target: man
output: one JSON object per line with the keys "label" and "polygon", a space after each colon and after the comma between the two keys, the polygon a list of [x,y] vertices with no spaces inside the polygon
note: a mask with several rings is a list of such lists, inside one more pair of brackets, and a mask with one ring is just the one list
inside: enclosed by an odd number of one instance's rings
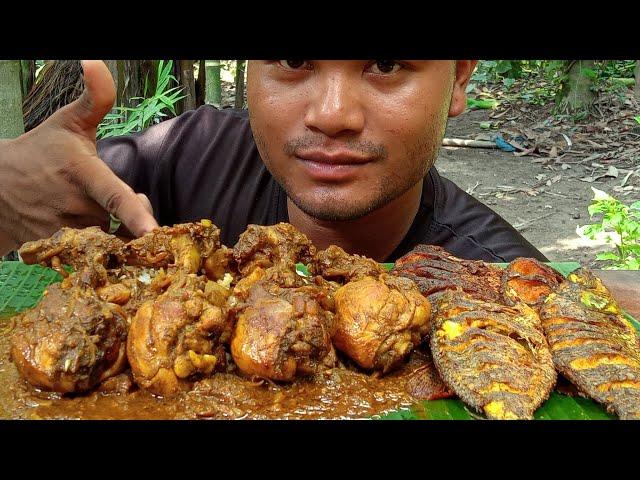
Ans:
{"label": "man", "polygon": [[271,224],[287,220],[311,238],[319,249],[333,244],[380,261],[393,261],[420,243],[439,244],[457,256],[504,262],[521,255],[546,259],[503,219],[441,176],[433,166],[448,118],[461,114],[466,106],[465,91],[476,61],[320,61],[249,61],[247,87],[249,114],[221,111],[206,106],[162,123],[136,135],[95,142],[96,127],[111,107],[116,93],[107,67],[100,61],[83,62],[86,89],[80,99],[55,113],[43,124],[19,138],[0,143],[0,167],[3,188],[0,192],[0,253],[31,239],[48,236],[61,226],[108,225],[109,213],[119,217],[132,234],[138,236],[157,226],[209,218],[221,228],[223,242],[231,246],[249,223]]}

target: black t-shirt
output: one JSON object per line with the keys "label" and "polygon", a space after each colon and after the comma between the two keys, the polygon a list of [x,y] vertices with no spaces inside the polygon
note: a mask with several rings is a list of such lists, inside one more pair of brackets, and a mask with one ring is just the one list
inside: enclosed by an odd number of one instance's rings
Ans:
{"label": "black t-shirt", "polygon": [[[145,193],[151,201],[157,221],[163,226],[209,218],[221,229],[221,241],[231,247],[249,224],[269,225],[288,221],[286,194],[265,167],[256,148],[246,111],[217,110],[209,106],[203,106],[133,135],[104,139],[98,142],[98,153],[116,174],[137,192]],[[387,260],[394,261],[420,243],[440,245],[457,257],[504,263],[520,256],[531,257],[546,261],[545,257],[500,216],[439,174],[434,166],[425,177],[420,208],[407,235]]]}

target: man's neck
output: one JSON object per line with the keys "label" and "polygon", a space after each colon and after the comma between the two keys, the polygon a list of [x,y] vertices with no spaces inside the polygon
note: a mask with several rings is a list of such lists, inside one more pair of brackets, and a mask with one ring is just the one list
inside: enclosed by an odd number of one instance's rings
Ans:
{"label": "man's neck", "polygon": [[419,209],[423,184],[423,180],[399,197],[383,207],[359,219],[350,221],[327,221],[319,220],[303,212],[287,197],[287,205],[289,222],[302,232],[306,234],[318,249],[324,249],[333,244],[341,247],[349,253],[355,253],[369,257],[379,261],[385,261],[401,242],[409,230]]}

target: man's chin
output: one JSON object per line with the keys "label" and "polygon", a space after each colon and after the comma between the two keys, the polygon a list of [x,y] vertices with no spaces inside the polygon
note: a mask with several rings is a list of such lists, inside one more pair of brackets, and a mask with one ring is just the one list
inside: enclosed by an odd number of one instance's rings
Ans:
{"label": "man's chin", "polygon": [[334,198],[328,198],[322,201],[318,201],[318,199],[307,199],[289,195],[289,199],[296,205],[296,207],[307,215],[321,221],[334,222],[343,222],[354,221],[362,218],[385,204],[380,205],[379,202],[373,202],[366,204],[356,203],[347,200]]}

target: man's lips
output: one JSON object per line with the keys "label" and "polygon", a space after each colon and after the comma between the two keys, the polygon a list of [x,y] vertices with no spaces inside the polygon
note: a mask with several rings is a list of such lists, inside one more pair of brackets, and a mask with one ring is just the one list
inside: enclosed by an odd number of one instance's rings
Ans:
{"label": "man's lips", "polygon": [[303,152],[296,152],[295,157],[300,163],[308,175],[316,181],[323,182],[346,182],[354,179],[365,165],[370,163],[375,159],[345,151],[335,152],[311,151],[305,151]]}
{"label": "man's lips", "polygon": [[296,152],[296,157],[304,161],[314,162],[316,163],[332,165],[357,165],[371,162],[373,160],[371,157],[367,157],[354,153],[346,151],[325,152],[323,151],[304,151],[300,152]]}

